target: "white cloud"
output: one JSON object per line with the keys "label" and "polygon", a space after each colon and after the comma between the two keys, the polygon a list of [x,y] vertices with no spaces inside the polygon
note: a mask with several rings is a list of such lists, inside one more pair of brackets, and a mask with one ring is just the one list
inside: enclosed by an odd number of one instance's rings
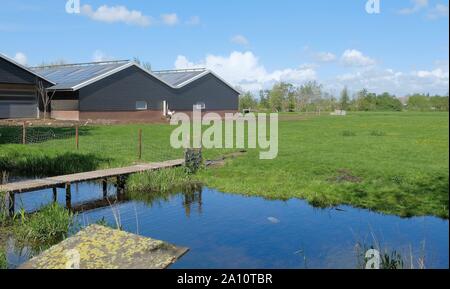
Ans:
{"label": "white cloud", "polygon": [[436,6],[431,9],[430,10],[427,15],[428,18],[433,19],[437,19],[443,17],[449,17],[449,6],[447,5],[441,4],[437,4]]}
{"label": "white cloud", "polygon": [[376,64],[376,61],[366,56],[361,52],[357,50],[353,49],[349,49],[345,51],[344,52],[341,58],[341,61],[344,65],[349,66],[363,67],[372,66]]}
{"label": "white cloud", "polygon": [[141,11],[133,10],[129,10],[124,6],[110,6],[104,5],[95,10],[89,5],[83,5],[81,9],[81,14],[86,16],[96,21],[104,22],[109,23],[115,23],[120,22],[125,23],[129,25],[135,25],[145,27],[151,25],[151,18],[144,15]]}
{"label": "white cloud", "polygon": [[449,73],[448,66],[439,67],[429,70],[422,70],[406,72],[396,71],[392,69],[382,69],[372,68],[361,71],[339,75],[333,80],[328,83],[328,87],[333,87],[336,91],[346,86],[353,91],[360,90],[364,88],[377,93],[388,92],[401,96],[418,92],[419,93],[444,94],[448,92],[449,80]]}
{"label": "white cloud", "polygon": [[251,52],[238,52],[236,51],[227,56],[207,55],[203,60],[196,62],[190,61],[187,57],[180,55],[176,58],[175,65],[176,69],[194,68],[203,67],[210,69],[217,73],[226,80],[232,84],[243,88],[244,90],[255,91],[269,87],[276,82],[283,81],[299,84],[309,80],[313,80],[317,77],[315,69],[309,66],[305,66],[296,68],[288,68],[277,70],[270,72],[262,65],[257,57]]}
{"label": "white cloud", "polygon": [[[448,93],[449,79],[449,67],[448,60],[436,61],[434,67],[430,69],[420,69],[413,71],[399,71],[387,68],[382,68],[377,65],[363,66],[353,66],[347,67],[347,72],[330,76],[326,80],[319,77],[320,66],[312,64],[306,64],[269,71],[265,67],[261,62],[251,51],[243,52],[235,51],[228,55],[209,55],[198,61],[192,61],[185,56],[179,55],[176,60],[174,65],[176,69],[195,68],[205,67],[215,72],[232,84],[240,87],[245,91],[256,92],[261,89],[269,88],[275,83],[281,81],[289,82],[295,85],[299,85],[311,80],[316,80],[324,85],[325,89],[337,96],[340,90],[347,86],[351,91],[355,92],[364,88],[377,93],[389,92],[399,96],[403,96],[417,92],[421,93],[444,94]],[[363,58],[363,64],[374,63]],[[360,60],[361,56],[355,58]],[[348,53],[352,55],[356,53]]]}
{"label": "white cloud", "polygon": [[97,50],[93,53],[92,60],[95,62],[99,62],[112,60],[114,58],[107,55],[102,51],[101,50]]}
{"label": "white cloud", "polygon": [[248,40],[245,36],[241,35],[236,35],[231,38],[231,42],[236,44],[245,46],[249,45],[249,41]]}
{"label": "white cloud", "polygon": [[201,20],[199,16],[191,16],[186,22],[187,25],[193,25],[191,26],[199,25],[201,22]]}
{"label": "white cloud", "polygon": [[428,2],[430,1],[426,0],[411,0],[412,4],[412,7],[404,8],[399,11],[400,14],[408,15],[409,14],[413,14],[427,7],[429,3]]}
{"label": "white cloud", "polygon": [[179,23],[179,21],[178,17],[176,13],[173,13],[169,14],[162,14],[161,17],[162,23],[169,26],[173,26]]}
{"label": "white cloud", "polygon": [[315,59],[320,62],[331,62],[335,60],[336,60],[336,55],[330,52],[319,52],[314,55],[314,57]]}
{"label": "white cloud", "polygon": [[24,53],[20,52],[17,52],[14,57],[14,60],[20,64],[22,65],[26,65],[27,63],[27,57]]}

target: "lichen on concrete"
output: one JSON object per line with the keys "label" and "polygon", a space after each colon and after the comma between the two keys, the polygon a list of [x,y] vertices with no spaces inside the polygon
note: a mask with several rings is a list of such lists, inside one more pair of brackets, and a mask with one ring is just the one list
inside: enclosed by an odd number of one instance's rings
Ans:
{"label": "lichen on concrete", "polygon": [[83,269],[163,269],[168,267],[186,253],[188,249],[175,246],[162,241],[144,237],[121,231],[112,229],[98,225],[91,225],[74,236],[67,239],[24,264],[20,268],[29,269],[65,269],[73,267]]}

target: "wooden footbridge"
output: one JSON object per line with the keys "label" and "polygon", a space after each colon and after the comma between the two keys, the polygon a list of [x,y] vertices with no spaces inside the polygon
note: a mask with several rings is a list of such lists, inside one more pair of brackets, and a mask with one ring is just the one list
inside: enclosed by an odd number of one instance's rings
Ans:
{"label": "wooden footbridge", "polygon": [[124,187],[125,177],[135,173],[165,169],[181,166],[185,164],[185,159],[179,159],[162,162],[141,164],[126,167],[100,170],[67,175],[17,182],[0,185],[0,192],[6,193],[8,200],[10,213],[14,213],[15,195],[34,191],[53,188],[53,196],[56,201],[57,188],[66,188],[66,203],[71,204],[71,184],[97,180],[102,180],[104,193],[106,190],[108,178],[117,178],[117,186],[119,189]]}

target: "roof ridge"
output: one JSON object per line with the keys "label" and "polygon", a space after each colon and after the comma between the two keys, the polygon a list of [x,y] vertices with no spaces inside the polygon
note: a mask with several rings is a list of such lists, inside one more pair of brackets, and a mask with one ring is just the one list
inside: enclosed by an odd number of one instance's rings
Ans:
{"label": "roof ridge", "polygon": [[191,72],[202,72],[208,70],[205,68],[193,68],[189,69],[178,69],[166,70],[152,71],[152,72],[157,74],[170,73],[174,73]]}
{"label": "roof ridge", "polygon": [[75,67],[84,66],[97,65],[116,64],[123,64],[131,62],[130,60],[117,60],[115,61],[107,61],[91,62],[79,63],[65,64],[47,65],[32,67],[29,68],[32,69],[38,69],[51,68],[70,67]]}

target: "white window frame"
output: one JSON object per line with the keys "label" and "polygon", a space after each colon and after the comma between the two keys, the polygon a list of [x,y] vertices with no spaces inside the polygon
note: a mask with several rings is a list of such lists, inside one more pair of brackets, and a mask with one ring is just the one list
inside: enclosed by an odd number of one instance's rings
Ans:
{"label": "white window frame", "polygon": [[201,110],[205,110],[206,108],[206,106],[204,102],[199,102],[194,105],[194,109]]}
{"label": "white window frame", "polygon": [[[136,110],[141,110],[139,111],[148,110],[148,105],[147,101],[139,100],[137,102],[136,100],[135,106]],[[142,107],[137,105],[140,104],[144,104],[145,102],[145,108],[143,105]]]}

